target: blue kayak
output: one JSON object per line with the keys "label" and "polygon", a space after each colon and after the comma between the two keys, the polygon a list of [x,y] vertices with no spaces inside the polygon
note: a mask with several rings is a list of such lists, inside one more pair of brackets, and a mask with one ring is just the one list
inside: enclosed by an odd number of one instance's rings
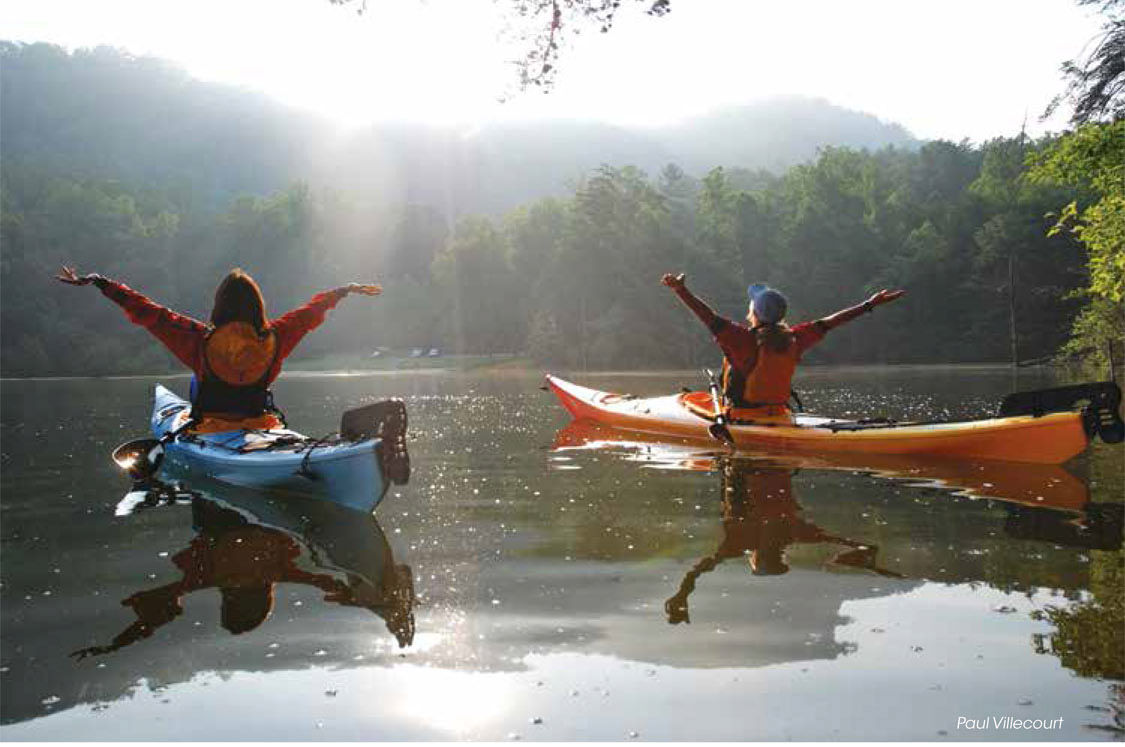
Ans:
{"label": "blue kayak", "polygon": [[379,504],[391,482],[405,482],[408,463],[405,451],[405,411],[399,402],[393,402],[401,416],[401,429],[392,438],[339,436],[327,439],[313,439],[286,428],[263,430],[241,430],[202,434],[178,431],[188,422],[191,404],[161,385],[157,385],[151,423],[153,433],[158,440],[172,432],[176,433],[165,445],[160,474],[165,477],[198,475],[233,485],[316,496],[353,509],[370,512]]}

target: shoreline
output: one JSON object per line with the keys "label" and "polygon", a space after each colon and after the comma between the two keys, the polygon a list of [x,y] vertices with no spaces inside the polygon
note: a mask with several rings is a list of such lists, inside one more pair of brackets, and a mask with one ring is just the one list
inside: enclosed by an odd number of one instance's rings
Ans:
{"label": "shoreline", "polygon": [[[516,373],[544,373],[553,370],[580,373],[585,376],[661,376],[686,372],[695,374],[696,368],[643,369],[639,370],[613,369],[579,371],[564,367],[537,366],[531,363],[514,365],[515,361],[508,359],[491,364],[412,367],[360,368],[342,367],[318,369],[312,368],[283,371],[279,378],[388,376],[402,374],[422,375],[455,374],[475,372]],[[1046,363],[1038,366],[1014,368],[1010,363],[996,362],[971,362],[967,363],[810,364],[802,366],[797,374],[824,371],[856,372],[868,370],[896,370],[900,371],[942,369],[989,371],[1026,371],[1030,369],[1066,369],[1063,365]],[[170,379],[188,379],[192,374],[180,371],[137,374],[118,374],[83,376],[42,376],[0,377],[0,383],[28,381],[107,380]]]}

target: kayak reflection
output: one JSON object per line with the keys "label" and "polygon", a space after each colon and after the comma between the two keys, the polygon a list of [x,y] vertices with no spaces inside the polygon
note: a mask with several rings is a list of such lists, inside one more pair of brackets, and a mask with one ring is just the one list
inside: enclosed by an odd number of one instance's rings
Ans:
{"label": "kayak reflection", "polygon": [[[1122,504],[1091,502],[1088,485],[1060,466],[878,455],[780,456],[732,456],[720,447],[612,428],[587,420],[576,420],[556,434],[553,451],[596,450],[654,469],[719,472],[721,479],[721,537],[715,550],[696,562],[664,606],[669,623],[690,622],[688,599],[700,578],[727,560],[743,561],[756,577],[787,574],[786,550],[802,545],[824,545],[832,554],[825,566],[852,569],[884,577],[959,581],[945,569],[887,568],[880,564],[878,547],[866,537],[851,537],[820,527],[805,518],[793,490],[792,476],[800,470],[853,472],[914,487],[933,488],[955,495],[989,499],[1004,507],[1004,535],[1013,540],[1030,540],[1090,550],[1119,550],[1125,516]],[[856,525],[851,532],[864,535],[865,525]]]}
{"label": "kayak reflection", "polygon": [[[832,454],[816,455],[771,453],[767,456],[744,455],[737,458],[793,469],[856,472],[920,487],[940,488],[956,495],[990,499],[1060,511],[1083,512],[1090,501],[1089,490],[1084,481],[1060,466],[1010,462],[878,454]],[[656,468],[712,472],[727,452],[716,445],[703,445],[698,441],[618,429],[588,420],[576,420],[557,432],[552,451],[600,450]]]}
{"label": "kayak reflection", "polygon": [[197,533],[187,547],[170,557],[180,574],[178,581],[134,593],[120,602],[135,613],[137,619],[108,644],[91,646],[71,653],[77,659],[107,654],[151,636],[155,631],[183,614],[185,596],[202,590],[217,589],[220,595],[220,625],[234,635],[255,631],[271,616],[278,584],[307,585],[321,590],[327,603],[366,609],[381,618],[401,649],[413,643],[415,594],[410,566],[395,563],[389,543],[374,516],[318,500],[215,485],[200,490],[197,483],[189,490],[163,484],[154,485],[146,499],[130,494],[118,509],[119,515],[141,508],[190,502],[193,530]]}

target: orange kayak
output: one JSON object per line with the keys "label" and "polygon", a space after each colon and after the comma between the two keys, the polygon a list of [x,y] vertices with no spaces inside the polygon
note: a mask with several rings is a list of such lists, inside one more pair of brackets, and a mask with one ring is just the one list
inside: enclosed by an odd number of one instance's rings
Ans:
{"label": "orange kayak", "polygon": [[[868,423],[798,414],[793,425],[775,424],[730,423],[729,429],[739,450],[812,454],[886,454],[967,458],[1059,465],[1085,450],[1089,441],[1081,411],[1077,410],[956,422],[920,423]],[[548,375],[547,384],[575,419],[586,419],[621,429],[712,442],[707,428],[712,424],[709,393],[701,392],[646,398],[594,390]]]}

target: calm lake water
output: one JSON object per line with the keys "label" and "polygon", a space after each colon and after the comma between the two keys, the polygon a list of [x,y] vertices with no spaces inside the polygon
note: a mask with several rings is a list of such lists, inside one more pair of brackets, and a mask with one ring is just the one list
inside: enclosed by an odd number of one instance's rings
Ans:
{"label": "calm lake water", "polygon": [[[410,416],[411,482],[392,490],[372,516],[209,485],[196,500],[114,516],[128,483],[108,459],[113,445],[146,434],[154,378],[2,382],[1,736],[6,740],[269,740],[1109,740],[1121,737],[1123,659],[1122,512],[1125,452],[1101,443],[1063,469],[985,465],[869,465],[798,462],[750,456],[730,461],[702,451],[640,443],[591,444],[531,373],[414,373],[286,376],[275,388],[294,428],[313,435],[331,432],[347,407],[387,396],[405,397]],[[807,410],[836,416],[953,417],[987,415],[1014,383],[1007,369],[809,369],[799,381]],[[576,381],[600,388],[653,396],[700,383],[695,373],[574,375]],[[1021,374],[1021,389],[1050,385],[1044,374]],[[1003,728],[1005,716],[1040,723],[1041,729]],[[187,379],[163,377],[182,392]]]}

